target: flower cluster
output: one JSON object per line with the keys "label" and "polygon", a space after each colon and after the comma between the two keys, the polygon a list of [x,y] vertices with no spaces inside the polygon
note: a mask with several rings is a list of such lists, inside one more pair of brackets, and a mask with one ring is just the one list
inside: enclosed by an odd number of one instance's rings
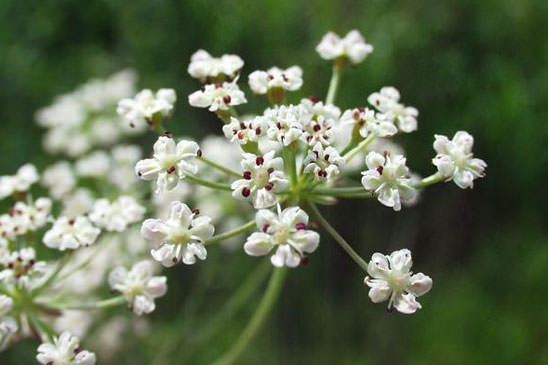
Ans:
{"label": "flower cluster", "polygon": [[[167,293],[167,278],[159,272],[180,263],[200,266],[220,243],[228,250],[256,257],[269,256],[273,272],[264,300],[274,300],[289,267],[295,269],[309,262],[320,245],[320,234],[325,234],[322,242],[335,241],[363,271],[370,298],[374,303],[388,301],[388,309],[410,314],[422,307],[415,299],[431,290],[432,278],[411,272],[411,252],[403,248],[387,256],[375,252],[367,263],[322,215],[319,206],[335,205],[339,199],[366,199],[398,211],[417,202],[418,193],[433,183],[453,181],[459,188],[472,188],[475,180],[485,176],[486,163],[472,154],[473,136],[461,130],[452,138],[435,135],[433,164],[437,171],[423,179],[409,168],[404,150],[390,138],[418,129],[418,109],[400,103],[400,91],[390,86],[362,97],[364,104],[342,110],[336,103],[337,88],[348,65],[360,63],[374,50],[355,29],[342,38],[331,32],[325,35],[316,48],[321,58],[333,62],[332,76],[326,98],[290,98],[303,84],[303,71],[299,66],[266,68],[248,73],[248,85],[255,97],[265,99],[271,104],[259,113],[239,115],[248,100],[238,83],[243,72],[244,61],[234,54],[214,57],[202,49],[193,54],[187,71],[202,84],[199,90],[187,96],[189,104],[213,112],[220,120],[219,134],[197,142],[166,132],[164,123],[173,116],[176,97],[173,89],[135,91],[135,74],[126,70],[105,80],[93,80],[38,112],[37,122],[48,129],[44,144],[48,152],[68,155],[40,171],[30,164],[23,165],[14,175],[0,176],[0,199],[10,200],[9,209],[0,215],[0,350],[19,339],[37,335],[41,341],[36,359],[42,364],[95,364],[96,354],[81,349],[78,337],[91,333],[118,333],[115,319],[101,329],[96,325],[110,316],[99,309],[124,305],[141,318],[155,310],[159,298]],[[141,148],[124,140],[129,134],[147,130],[157,135],[149,158],[142,158]],[[111,296],[97,300],[106,294],[105,285],[111,289]],[[43,196],[37,183],[46,188],[48,196]],[[108,354],[108,344],[102,344],[102,354]],[[139,179],[154,183],[141,185]]]}

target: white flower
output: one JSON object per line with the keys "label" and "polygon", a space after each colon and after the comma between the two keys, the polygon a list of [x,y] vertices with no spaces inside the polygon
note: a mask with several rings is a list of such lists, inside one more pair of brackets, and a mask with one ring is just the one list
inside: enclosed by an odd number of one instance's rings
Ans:
{"label": "white flower", "polygon": [[260,137],[266,134],[267,125],[263,119],[259,118],[255,118],[247,120],[239,120],[233,117],[231,117],[230,123],[224,125],[222,129],[225,136],[232,142],[236,141],[240,144],[245,144],[249,142],[257,142]]}
{"label": "white flower", "polygon": [[358,126],[360,135],[365,139],[370,133],[374,133],[377,137],[387,137],[395,135],[398,130],[392,121],[389,120],[382,114],[375,115],[374,109],[362,108],[349,109],[344,112],[341,118],[341,123],[349,123]]}
{"label": "white flower", "polygon": [[95,242],[101,231],[92,225],[88,218],[81,216],[75,218],[61,217],[56,220],[52,228],[46,232],[43,238],[43,241],[46,246],[63,251],[67,249],[76,249],[82,246],[89,246]]}
{"label": "white flower", "polygon": [[79,339],[66,330],[58,338],[54,338],[53,343],[42,343],[38,348],[38,353],[36,358],[40,364],[45,365],[94,365],[96,362],[96,357],[94,353],[84,350],[79,347]]}
{"label": "white flower", "polygon": [[42,182],[49,190],[50,195],[55,199],[60,199],[72,190],[76,183],[75,178],[69,163],[65,161],[60,161],[49,167],[43,172],[42,178]]}
{"label": "white flower", "polygon": [[209,217],[205,216],[196,216],[187,205],[178,201],[171,202],[170,214],[168,220],[152,219],[147,219],[142,223],[141,233],[144,238],[156,244],[156,249],[151,250],[152,257],[166,267],[170,267],[181,261],[187,265],[194,264],[197,256],[200,260],[205,260],[207,256],[207,252],[203,244],[207,239],[212,237],[214,232],[214,228]]}
{"label": "white flower", "polygon": [[410,174],[406,164],[406,159],[401,155],[396,155],[392,157],[388,154],[384,156],[376,152],[370,152],[366,157],[366,164],[369,170],[362,172],[363,176],[361,182],[365,189],[372,192],[383,205],[391,207],[396,211],[401,210],[401,201],[407,201],[412,199],[417,191],[412,187]]}
{"label": "white flower", "polygon": [[243,153],[244,158],[241,162],[243,173],[243,179],[237,180],[232,183],[231,187],[233,191],[232,196],[238,199],[251,201],[254,207],[258,209],[268,207],[274,205],[277,201],[275,193],[284,189],[288,186],[288,181],[285,177],[283,170],[283,160],[279,157],[274,158],[275,151],[270,151],[263,156],[259,156],[248,153]]}
{"label": "white flower", "polygon": [[154,151],[153,158],[139,161],[134,168],[136,173],[142,180],[152,180],[156,179],[156,193],[162,193],[175,188],[180,180],[184,179],[187,174],[197,174],[198,168],[191,160],[196,157],[199,149],[198,145],[194,141],[182,140],[176,144],[173,139],[165,136],[160,136],[153,146]]}
{"label": "white flower", "polygon": [[4,340],[4,336],[10,335],[8,334],[15,333],[18,329],[18,325],[14,318],[8,315],[13,306],[13,302],[12,298],[4,294],[0,294],[0,340]]}
{"label": "white flower", "polygon": [[208,84],[203,87],[203,90],[199,90],[189,95],[188,100],[190,105],[195,107],[206,108],[213,112],[220,110],[227,110],[232,106],[243,104],[247,102],[245,95],[239,88],[235,82],[225,82],[221,84]]}
{"label": "white flower", "polygon": [[281,143],[286,146],[299,139],[299,138],[303,132],[303,125],[312,118],[307,112],[305,108],[299,105],[282,105],[266,109],[263,115],[258,117],[268,124],[267,136],[271,139]]}
{"label": "white flower", "polygon": [[110,182],[115,185],[123,191],[127,191],[131,186],[138,182],[134,169],[135,164],[142,158],[142,152],[140,147],[135,145],[118,145],[112,149],[112,154],[113,166],[108,177]]}
{"label": "white flower", "polygon": [[142,125],[145,123],[152,123],[155,117],[167,117],[172,113],[176,99],[176,95],[174,89],[160,89],[155,93],[148,89],[144,89],[137,94],[134,98],[129,98],[123,99],[118,103],[117,112],[121,117],[128,121],[131,126]]}
{"label": "white flower", "polygon": [[36,262],[35,250],[32,248],[24,248],[20,250],[8,253],[1,258],[0,264],[4,269],[0,273],[0,280],[7,284],[11,284],[15,283],[21,287],[30,287],[33,280],[41,279],[45,273],[46,263],[42,261]]}
{"label": "white flower", "polygon": [[256,232],[250,235],[244,245],[244,249],[247,254],[253,256],[260,256],[267,255],[275,247],[277,247],[276,251],[271,257],[271,262],[274,266],[279,267],[285,266],[292,267],[298,266],[307,253],[312,253],[318,246],[320,237],[318,233],[310,230],[306,229],[308,222],[308,214],[298,207],[285,208],[282,212],[279,205],[277,207],[278,212],[277,214],[269,210],[259,210],[256,215],[256,220],[257,226],[260,232]]}
{"label": "white flower", "polygon": [[485,175],[484,171],[487,166],[486,162],[481,159],[473,158],[472,148],[474,140],[472,136],[464,131],[458,131],[450,141],[447,136],[439,135],[435,135],[434,148],[437,154],[432,161],[437,168],[440,174],[448,181],[453,180],[457,186],[464,189],[473,187],[473,180]]}
{"label": "white flower", "polygon": [[135,314],[139,315],[151,313],[155,308],[155,304],[154,299],[163,296],[167,291],[167,278],[164,276],[153,276],[153,270],[151,261],[144,260],[139,262],[134,265],[129,272],[125,267],[120,266],[111,271],[108,280],[110,287],[114,290],[123,294],[127,302],[129,307]]}
{"label": "white flower", "polygon": [[317,45],[316,50],[323,59],[330,60],[342,57],[349,58],[352,63],[356,64],[362,62],[373,50],[373,46],[366,43],[362,35],[356,30],[352,30],[342,39],[336,34],[332,32],[328,32],[322,39],[321,42]]}
{"label": "white flower", "polygon": [[307,113],[311,115],[315,118],[321,116],[332,123],[336,123],[341,115],[341,111],[337,106],[330,104],[325,105],[322,101],[318,101],[317,97],[312,96],[312,97],[301,99],[300,106],[304,107]]}
{"label": "white flower", "polygon": [[22,235],[30,231],[34,231],[42,227],[47,223],[51,209],[52,201],[48,198],[40,198],[35,201],[33,205],[28,205],[19,201],[8,211],[11,218],[14,230],[17,235]]}
{"label": "white flower", "polygon": [[329,180],[340,173],[340,169],[344,164],[344,159],[339,154],[336,149],[330,146],[324,149],[324,146],[318,142],[314,146],[302,163],[305,167],[304,172],[314,174],[314,177],[319,181],[324,181]]}
{"label": "white flower", "polygon": [[[92,194],[90,190],[82,188],[75,191],[70,195],[63,199],[63,209],[60,215],[71,218],[88,213],[92,208],[94,203],[94,199]],[[134,175],[133,168],[131,173]]]}
{"label": "white flower", "polygon": [[277,67],[273,67],[266,71],[262,71],[258,70],[253,72],[249,75],[249,85],[252,91],[256,94],[266,94],[270,88],[280,88],[289,91],[294,91],[299,89],[303,85],[302,74],[302,69],[296,65],[283,70]]}
{"label": "white flower", "polygon": [[188,67],[188,73],[193,77],[199,79],[203,82],[205,82],[207,78],[218,78],[224,76],[232,79],[244,65],[243,59],[236,55],[224,55],[219,58],[214,58],[206,50],[198,50],[192,55],[190,63]]}
{"label": "white flower", "polygon": [[131,224],[141,220],[146,209],[140,205],[132,196],[120,196],[111,203],[108,199],[100,199],[95,202],[94,206],[89,215],[90,220],[97,226],[108,231],[112,231],[123,232]]}
{"label": "white flower", "polygon": [[76,163],[75,168],[76,172],[79,176],[88,177],[101,178],[105,176],[109,171],[111,166],[111,162],[110,158],[106,152],[102,151],[96,151],[84,157],[79,159]]}
{"label": "white flower", "polygon": [[330,120],[326,119],[322,116],[318,116],[313,119],[305,119],[303,126],[303,132],[300,136],[300,139],[304,142],[310,145],[315,145],[316,143],[320,143],[324,145],[330,145],[330,139],[333,134],[333,126]]}
{"label": "white flower", "polygon": [[17,192],[25,192],[29,190],[32,184],[33,184],[39,180],[39,176],[35,167],[31,164],[25,164],[19,168],[15,175],[10,175],[0,176],[0,199],[4,198]]}
{"label": "white flower", "polygon": [[432,279],[421,273],[414,274],[410,271],[412,264],[411,252],[405,248],[391,253],[390,256],[377,253],[372,254],[371,260],[368,264],[367,272],[371,277],[367,276],[364,281],[371,289],[369,291],[369,296],[373,303],[379,303],[388,300],[388,311],[395,307],[400,313],[410,314],[421,308],[421,304],[416,301],[416,297],[420,296],[428,292],[432,286]]}
{"label": "white flower", "polygon": [[400,131],[408,133],[417,130],[417,118],[419,113],[417,109],[413,107],[407,107],[399,102],[400,94],[396,88],[392,87],[383,87],[379,92],[375,92],[368,97],[368,102],[376,108],[379,112],[383,114],[386,120],[396,123]]}

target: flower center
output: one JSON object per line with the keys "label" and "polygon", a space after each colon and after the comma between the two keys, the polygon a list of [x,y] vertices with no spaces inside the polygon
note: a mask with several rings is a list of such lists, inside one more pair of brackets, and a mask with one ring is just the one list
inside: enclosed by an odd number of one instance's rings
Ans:
{"label": "flower center", "polygon": [[182,245],[187,244],[190,240],[191,235],[190,231],[186,228],[182,227],[178,226],[180,227],[172,227],[169,234],[169,241],[177,244]]}
{"label": "flower center", "polygon": [[269,172],[264,168],[259,168],[254,171],[254,180],[256,185],[259,189],[264,187],[268,184],[269,180]]}

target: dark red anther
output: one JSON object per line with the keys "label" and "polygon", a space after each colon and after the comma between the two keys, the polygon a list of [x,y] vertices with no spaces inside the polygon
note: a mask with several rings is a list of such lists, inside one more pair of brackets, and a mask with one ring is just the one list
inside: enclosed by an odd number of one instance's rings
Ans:
{"label": "dark red anther", "polygon": [[314,150],[313,151],[313,152],[315,155],[317,159],[319,156],[319,155],[318,151]]}
{"label": "dark red anther", "polygon": [[313,128],[314,131],[317,132],[321,129],[321,126],[319,124],[315,124]]}
{"label": "dark red anther", "polygon": [[240,128],[242,129],[246,129],[246,127],[245,123],[241,122],[240,123]]}
{"label": "dark red anther", "polygon": [[307,257],[302,257],[300,263],[301,266],[306,266],[309,262],[309,258]]}
{"label": "dark red anther", "polygon": [[29,263],[31,266],[35,264],[35,260],[33,259],[32,258],[29,262]]}
{"label": "dark red anther", "polygon": [[228,95],[227,95],[223,97],[223,102],[228,105],[228,103],[229,105],[231,101],[231,97]]}
{"label": "dark red anther", "polygon": [[326,161],[330,161],[329,160],[330,155],[328,154],[327,153],[324,157],[325,162]]}
{"label": "dark red anther", "polygon": [[7,266],[10,270],[11,269],[15,266],[14,265],[11,261],[10,264],[9,262]]}
{"label": "dark red anther", "polygon": [[262,228],[262,230],[265,234],[266,233],[270,226],[270,224],[266,223],[265,223]]}
{"label": "dark red anther", "polygon": [[197,157],[202,157],[202,151],[203,150],[199,149],[197,151]]}
{"label": "dark red anther", "polygon": [[251,172],[249,171],[244,171],[243,174],[243,178],[247,180],[250,180],[251,178]]}
{"label": "dark red anther", "polygon": [[215,86],[217,89],[222,88],[222,84],[220,83],[216,83]]}
{"label": "dark red anther", "polygon": [[164,136],[169,138],[173,138],[173,134],[171,132],[167,131],[165,131],[164,134]]}
{"label": "dark red anther", "polygon": [[274,77],[272,75],[268,74],[267,79],[269,80],[273,80]]}
{"label": "dark red anther", "polygon": [[386,310],[388,313],[392,313],[393,312],[393,308],[391,307],[387,307]]}
{"label": "dark red anther", "polygon": [[175,172],[176,168],[175,166],[173,166],[169,167],[166,171],[169,175],[170,174],[174,172]]}
{"label": "dark red anther", "polygon": [[383,166],[378,166],[376,169],[377,172],[381,175],[382,175],[384,169]]}
{"label": "dark red anther", "polygon": [[178,261],[178,260],[175,256],[173,259],[172,257],[172,262],[176,264]]}
{"label": "dark red anther", "polygon": [[255,131],[257,135],[260,135],[262,132],[261,128],[259,127],[257,127]]}
{"label": "dark red anther", "polygon": [[364,107],[359,107],[358,109],[360,113],[362,113],[366,111],[366,108]]}
{"label": "dark red anther", "polygon": [[70,225],[74,225],[75,221],[75,219],[72,219],[72,218],[68,220],[68,224]]}
{"label": "dark red anther", "polygon": [[297,223],[295,227],[296,227],[297,230],[304,230],[306,228],[306,224],[304,222],[300,222],[298,223]]}
{"label": "dark red anther", "polygon": [[140,177],[142,176],[142,172],[140,171],[136,174]]}
{"label": "dark red anther", "polygon": [[73,351],[75,355],[81,352],[82,350],[79,348],[75,348]]}
{"label": "dark red anther", "polygon": [[270,167],[272,168],[269,168],[267,171],[270,175],[273,171],[274,173],[274,168]]}
{"label": "dark red anther", "polygon": [[197,209],[193,209],[192,212],[194,215],[198,215],[200,214],[200,210],[196,208]]}
{"label": "dark red anther", "polygon": [[273,186],[273,184],[271,183],[269,183],[265,185],[265,189],[268,191],[272,190]]}
{"label": "dark red anther", "polygon": [[318,97],[316,96],[310,96],[309,99],[313,104],[314,102],[314,104],[318,102]]}
{"label": "dark red anther", "polygon": [[263,164],[264,162],[264,158],[262,156],[258,156],[256,159],[256,164],[259,166]]}
{"label": "dark red anther", "polygon": [[276,125],[277,128],[281,130],[282,128],[281,123],[279,122],[277,122]]}
{"label": "dark red anther", "polygon": [[285,82],[289,81],[288,80],[287,76],[284,74],[282,74],[282,77]]}
{"label": "dark red anther", "polygon": [[237,137],[239,140],[243,140],[245,138],[245,134],[241,131],[237,133]]}
{"label": "dark red anther", "polygon": [[9,208],[8,213],[10,216],[14,216],[15,212],[15,211],[14,207],[10,207],[12,208]]}
{"label": "dark red anther", "polygon": [[244,197],[248,197],[249,196],[251,192],[249,188],[245,187],[242,190],[242,194]]}

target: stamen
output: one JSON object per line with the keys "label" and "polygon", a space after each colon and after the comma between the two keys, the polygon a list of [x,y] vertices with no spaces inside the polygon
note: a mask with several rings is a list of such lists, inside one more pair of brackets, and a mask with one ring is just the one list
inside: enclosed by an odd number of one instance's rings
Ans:
{"label": "stamen", "polygon": [[306,224],[304,222],[300,222],[298,223],[297,223],[295,227],[296,227],[297,230],[304,230],[306,228]]}
{"label": "stamen", "polygon": [[169,167],[166,171],[169,175],[170,174],[174,172],[175,172],[176,168],[175,166],[173,166]]}
{"label": "stamen", "polygon": [[250,180],[251,178],[251,172],[249,171],[244,171],[243,174],[243,178],[247,180]]}
{"label": "stamen", "polygon": [[383,166],[378,166],[376,169],[377,172],[381,175],[383,174],[383,170],[384,170]]}
{"label": "stamen", "polygon": [[251,192],[249,188],[245,187],[242,190],[242,194],[244,197],[248,197],[249,196]]}
{"label": "stamen", "polygon": [[262,165],[264,162],[264,158],[262,156],[258,156],[256,159],[256,164],[258,165]]}

